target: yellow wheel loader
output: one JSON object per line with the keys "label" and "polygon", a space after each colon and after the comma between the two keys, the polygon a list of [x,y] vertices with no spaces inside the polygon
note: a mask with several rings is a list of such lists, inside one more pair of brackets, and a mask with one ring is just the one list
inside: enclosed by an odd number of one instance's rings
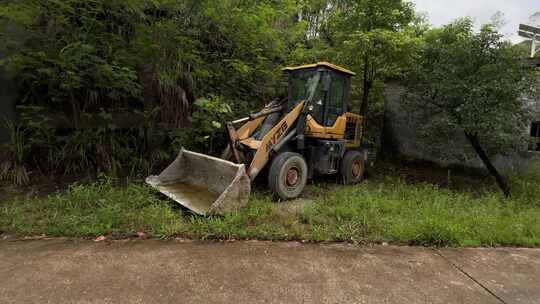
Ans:
{"label": "yellow wheel loader", "polygon": [[182,149],[175,161],[158,176],[149,176],[146,182],[156,188],[164,194],[198,214],[222,214],[239,209],[247,204],[251,188],[251,183],[262,171],[267,175],[268,185],[276,199],[289,200],[298,197],[302,192],[308,180],[316,175],[339,174],[345,184],[359,183],[363,178],[367,153],[359,151],[363,128],[363,117],[349,112],[347,107],[349,97],[351,78],[355,73],[341,67],[325,62],[285,68],[289,78],[289,95],[285,102],[272,102],[259,112],[226,124],[229,140],[229,145],[220,159]]}

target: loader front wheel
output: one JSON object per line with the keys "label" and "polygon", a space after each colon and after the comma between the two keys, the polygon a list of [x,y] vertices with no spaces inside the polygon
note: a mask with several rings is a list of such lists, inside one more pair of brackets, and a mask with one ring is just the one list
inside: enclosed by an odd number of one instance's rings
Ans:
{"label": "loader front wheel", "polygon": [[289,152],[285,152],[278,155],[272,162],[269,172],[269,187],[274,194],[274,198],[282,200],[288,200],[296,198],[301,194],[307,182],[308,171],[307,164],[303,156],[297,153]]}

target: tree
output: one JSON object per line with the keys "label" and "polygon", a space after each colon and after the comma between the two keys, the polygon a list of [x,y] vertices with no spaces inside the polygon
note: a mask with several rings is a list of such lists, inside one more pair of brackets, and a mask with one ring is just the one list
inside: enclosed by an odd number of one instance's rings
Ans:
{"label": "tree", "polygon": [[484,25],[478,34],[473,31],[473,22],[469,19],[462,19],[443,27],[429,31],[425,36],[425,42],[421,49],[421,55],[410,73],[406,106],[410,109],[422,112],[427,119],[427,126],[444,123],[448,129],[461,130],[474,150],[505,195],[510,196],[510,190],[506,180],[500,174],[490,160],[490,155],[516,149],[516,141],[524,132],[530,111],[527,99],[522,97],[531,89],[531,72],[524,68],[516,51],[508,41],[503,40],[502,35],[495,31],[491,25]]}
{"label": "tree", "polygon": [[376,88],[388,76],[399,76],[408,64],[418,42],[418,38],[425,29],[422,19],[416,16],[413,3],[401,0],[305,0],[300,8],[299,20],[306,23],[306,30],[305,41],[293,51],[289,58],[292,63],[303,63],[323,60],[330,61],[343,65],[357,73],[359,82],[353,82],[353,94],[359,94],[361,102],[359,111],[362,116],[368,112],[368,104],[373,101],[382,98],[373,94]]}
{"label": "tree", "polygon": [[361,75],[361,89],[362,93],[360,109],[360,115],[366,115],[370,97],[375,81],[383,79],[389,76],[397,76],[406,64],[416,45],[420,27],[414,27],[416,19],[413,3],[400,0],[386,0],[372,1],[368,0],[356,1],[343,0],[337,1],[336,10],[332,22],[334,28],[336,44],[342,52],[338,57],[338,61],[345,62]]}
{"label": "tree", "polygon": [[530,24],[534,26],[540,26],[540,11],[536,12],[529,17],[529,24]]}
{"label": "tree", "polygon": [[490,23],[494,28],[498,30],[502,30],[502,29],[508,22],[505,15],[502,11],[497,11],[496,13],[492,15],[490,19]]}

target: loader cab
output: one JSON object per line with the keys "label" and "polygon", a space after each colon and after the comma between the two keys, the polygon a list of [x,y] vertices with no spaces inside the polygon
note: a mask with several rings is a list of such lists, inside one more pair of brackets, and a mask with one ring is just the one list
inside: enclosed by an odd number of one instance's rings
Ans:
{"label": "loader cab", "polygon": [[300,102],[304,100],[308,102],[309,114],[322,126],[329,127],[334,125],[338,117],[347,112],[347,108],[350,92],[351,78],[355,73],[337,66],[324,62],[296,67],[288,67],[283,70],[288,73],[289,81],[289,92],[287,110],[291,110]]}

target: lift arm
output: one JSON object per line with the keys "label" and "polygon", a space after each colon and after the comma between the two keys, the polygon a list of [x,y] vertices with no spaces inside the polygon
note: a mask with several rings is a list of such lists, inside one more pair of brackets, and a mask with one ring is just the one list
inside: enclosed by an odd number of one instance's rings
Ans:
{"label": "lift arm", "polygon": [[277,145],[281,143],[285,136],[294,125],[304,109],[305,102],[302,101],[267,133],[257,145],[258,148],[252,161],[248,169],[248,174],[251,180],[254,180],[260,171],[264,168],[268,161],[270,153],[275,147]]}

